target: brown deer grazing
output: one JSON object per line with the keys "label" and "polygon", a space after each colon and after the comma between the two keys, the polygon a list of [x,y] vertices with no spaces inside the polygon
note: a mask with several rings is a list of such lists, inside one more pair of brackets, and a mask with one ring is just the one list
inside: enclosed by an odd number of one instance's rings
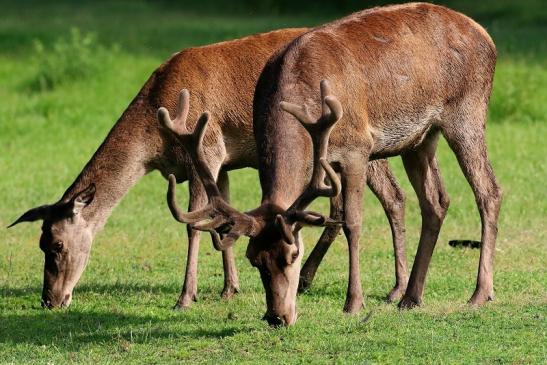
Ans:
{"label": "brown deer grazing", "polygon": [[[43,220],[40,246],[45,255],[45,262],[42,304],[47,307],[67,306],[71,303],[73,289],[85,268],[94,236],[104,225],[115,206],[132,186],[145,174],[158,169],[165,177],[174,173],[178,182],[189,181],[190,189],[189,210],[195,210],[206,204],[207,197],[186,153],[173,136],[159,125],[156,116],[157,107],[164,105],[174,112],[180,89],[184,87],[192,88],[195,110],[190,112],[190,117],[195,118],[200,110],[208,109],[217,117],[211,126],[210,145],[207,166],[218,181],[223,197],[228,198],[228,183],[226,171],[243,167],[257,167],[256,147],[252,130],[252,103],[254,88],[261,71],[267,60],[277,49],[304,32],[306,29],[286,29],[203,47],[187,49],[177,53],[155,71],[112,129],[103,143],[74,182],[57,203],[32,209],[21,216],[14,224],[26,221]],[[386,161],[380,161],[371,167],[377,173],[369,175],[369,184],[384,206],[392,227],[396,260],[397,277],[396,284],[390,295],[390,299],[395,299],[405,291],[407,279],[404,246],[404,207],[403,196],[390,171]],[[196,299],[199,238],[197,231],[189,229],[188,259],[182,292],[176,304],[177,308],[186,308]],[[223,298],[229,298],[238,290],[239,284],[233,254],[228,247],[223,253],[224,275]],[[310,259],[304,287],[309,285],[322,256],[336,235],[337,228],[325,230],[318,246],[317,254]],[[238,92],[227,92],[237,88]]]}
{"label": "brown deer grazing", "polygon": [[[366,10],[316,28],[302,35],[280,50],[269,60],[257,84],[254,101],[254,129],[259,159],[259,172],[263,195],[260,207],[246,215],[213,203],[214,210],[205,212],[203,217],[213,219],[206,224],[193,222],[195,228],[209,230],[216,228],[225,236],[217,245],[227,249],[239,235],[251,236],[246,255],[259,270],[265,288],[268,308],[266,316],[271,325],[292,324],[296,319],[296,285],[299,275],[299,264],[303,251],[298,235],[301,223],[329,224],[328,219],[316,216],[312,219],[301,210],[323,189],[309,189],[310,184],[319,185],[317,160],[324,157],[324,146],[316,143],[328,132],[323,121],[333,115],[340,117],[336,100],[344,107],[344,117],[333,127],[327,159],[339,175],[342,183],[341,212],[344,232],[349,245],[349,279],[345,311],[357,312],[363,304],[359,267],[362,189],[369,171],[367,161],[401,154],[408,175],[419,199],[422,217],[421,237],[408,288],[398,306],[406,308],[421,304],[426,272],[449,202],[441,178],[435,155],[439,134],[443,135],[458,158],[461,167],[474,192],[482,221],[482,244],[476,289],[469,302],[474,305],[480,305],[493,298],[493,258],[501,193],[488,160],[485,139],[485,123],[496,60],[495,46],[484,29],[468,17],[444,7],[422,3],[414,3]],[[312,140],[301,124],[309,125],[319,113],[320,104],[323,110],[317,126],[308,129]],[[321,99],[315,88],[325,77],[331,83],[321,82]]]}

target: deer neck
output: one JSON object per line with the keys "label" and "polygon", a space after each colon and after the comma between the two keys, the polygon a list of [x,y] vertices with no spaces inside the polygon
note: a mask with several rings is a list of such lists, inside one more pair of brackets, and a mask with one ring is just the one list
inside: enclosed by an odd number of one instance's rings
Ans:
{"label": "deer neck", "polygon": [[148,118],[141,112],[131,112],[137,108],[131,106],[113,127],[104,141],[73,183],[64,194],[61,201],[66,202],[78,193],[86,188],[91,184],[95,184],[96,190],[95,196],[92,202],[83,212],[84,219],[90,224],[93,234],[97,233],[105,224],[112,211],[121,199],[138,180],[150,170],[149,164],[153,157],[155,149],[151,148],[157,131],[153,128],[142,128]]}
{"label": "deer neck", "polygon": [[276,125],[260,126],[265,128],[257,134],[257,145],[259,157],[259,173],[262,190],[262,203],[276,206],[286,209],[297,199],[309,182],[312,162],[312,149],[311,142],[305,135],[305,131],[297,121],[280,114],[277,119],[275,114],[271,116]]}

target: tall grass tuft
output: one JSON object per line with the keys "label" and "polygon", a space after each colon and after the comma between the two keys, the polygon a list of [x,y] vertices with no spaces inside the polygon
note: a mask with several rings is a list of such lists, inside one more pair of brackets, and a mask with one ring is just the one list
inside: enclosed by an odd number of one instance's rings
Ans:
{"label": "tall grass tuft", "polygon": [[52,90],[60,86],[71,82],[83,80],[96,76],[111,58],[112,53],[116,52],[116,48],[108,49],[98,43],[96,34],[92,33],[83,33],[77,28],[72,28],[67,36],[59,37],[51,46],[47,46],[39,40],[34,40],[34,58],[36,65],[36,71],[30,83],[30,89],[33,91],[47,91]]}

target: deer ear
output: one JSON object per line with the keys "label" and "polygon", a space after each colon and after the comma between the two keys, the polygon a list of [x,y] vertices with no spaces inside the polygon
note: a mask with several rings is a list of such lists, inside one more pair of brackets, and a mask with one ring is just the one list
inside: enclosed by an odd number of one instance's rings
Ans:
{"label": "deer ear", "polygon": [[278,214],[277,214],[275,219],[275,223],[276,227],[281,234],[285,241],[290,244],[295,244],[295,239],[292,228],[292,224],[289,224],[282,215]]}
{"label": "deer ear", "polygon": [[44,219],[49,213],[51,209],[51,205],[43,205],[29,210],[26,212],[13,223],[6,228],[8,228],[12,227],[22,222],[32,222],[37,220]]}
{"label": "deer ear", "polygon": [[95,184],[91,183],[87,188],[77,194],[72,200],[72,213],[75,215],[79,214],[82,210],[84,208],[90,204],[93,200],[96,192]]}

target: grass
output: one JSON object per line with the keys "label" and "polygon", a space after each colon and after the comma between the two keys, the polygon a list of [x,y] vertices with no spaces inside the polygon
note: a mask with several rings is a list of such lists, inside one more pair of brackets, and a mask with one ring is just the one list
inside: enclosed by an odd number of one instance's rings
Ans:
{"label": "grass", "polygon": [[[103,363],[482,363],[545,363],[547,322],[546,195],[547,74],[546,16],[539,1],[528,1],[518,7],[507,1],[481,3],[466,1],[449,3],[479,20],[494,37],[500,54],[491,104],[488,139],[491,158],[504,192],[496,257],[496,301],[477,311],[464,305],[474,287],[479,251],[449,248],[447,241],[454,238],[479,239],[480,225],[472,194],[445,142],[440,145],[439,158],[452,203],[431,264],[423,308],[402,312],[382,301],[394,279],[389,229],[381,208],[369,192],[365,193],[365,216],[362,243],[362,276],[368,304],[360,316],[342,315],[347,276],[347,248],[341,236],[326,257],[311,291],[297,299],[301,317],[293,328],[270,330],[260,319],[266,305],[258,275],[244,257],[245,240],[235,248],[243,292],[230,302],[218,300],[222,282],[221,259],[204,237],[200,254],[199,301],[186,313],[170,310],[180,291],[186,251],[185,229],[171,219],[164,202],[166,183],[156,172],[144,178],[123,200],[94,244],[90,264],[76,289],[73,305],[66,311],[42,311],[39,305],[43,259],[38,247],[38,223],[0,231],[0,363],[28,364]],[[5,226],[31,206],[56,201],[91,156],[112,125],[155,67],[173,52],[184,47],[217,41],[275,28],[318,24],[338,14],[289,13],[279,10],[273,15],[255,8],[251,17],[230,11],[220,16],[212,1],[205,0],[194,7],[140,1],[96,3],[84,2],[77,7],[68,3],[0,3],[0,149],[0,226]],[[246,169],[231,173],[233,204],[242,209],[253,208],[260,200],[257,172]],[[391,162],[408,197],[407,216],[408,257],[413,258],[419,233],[420,220],[417,202],[398,158]],[[72,27],[80,28],[82,40],[91,32],[96,35],[87,46],[91,51],[87,60],[78,59],[80,42],[71,46]],[[309,229],[304,232],[308,252],[321,231]],[[57,77],[48,87],[34,87],[44,74]],[[89,63],[92,73],[58,72]],[[65,44],[63,52],[37,52],[36,41],[47,51]],[[316,208],[326,211],[326,201],[319,201]]]}

